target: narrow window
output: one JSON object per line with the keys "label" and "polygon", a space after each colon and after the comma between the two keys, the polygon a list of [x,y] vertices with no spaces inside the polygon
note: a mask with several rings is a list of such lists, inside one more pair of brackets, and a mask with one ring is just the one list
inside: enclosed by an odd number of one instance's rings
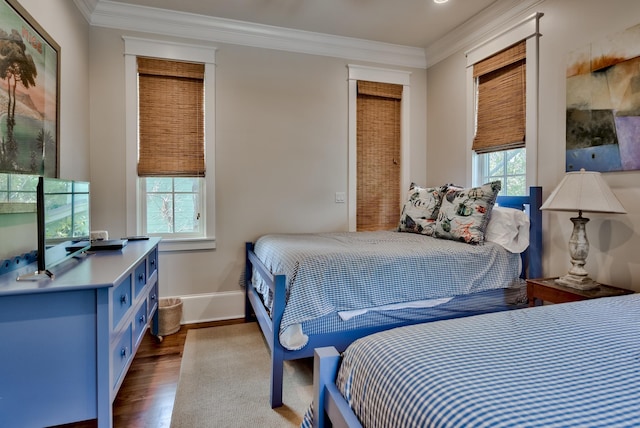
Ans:
{"label": "narrow window", "polygon": [[388,230],[397,226],[400,201],[400,190],[401,128],[401,105],[403,85],[365,81],[358,81],[357,110],[357,230]]}
{"label": "narrow window", "polygon": [[201,237],[203,230],[203,205],[202,201],[205,172],[204,131],[204,64],[138,57],[138,112],[139,147],[137,171],[140,182],[142,216],[141,214],[142,234],[177,237]]}
{"label": "narrow window", "polygon": [[143,234],[163,237],[159,251],[202,250],[215,248],[215,47],[205,46],[137,38],[125,36],[125,44],[126,168],[127,174],[126,211],[127,235]]}
{"label": "narrow window", "polygon": [[527,193],[526,184],[526,151],[525,147],[526,113],[526,42],[522,41],[473,65],[473,74],[476,90],[476,115],[475,132],[472,149],[477,155],[475,176],[478,184],[499,179],[502,183],[502,195],[523,195]]}

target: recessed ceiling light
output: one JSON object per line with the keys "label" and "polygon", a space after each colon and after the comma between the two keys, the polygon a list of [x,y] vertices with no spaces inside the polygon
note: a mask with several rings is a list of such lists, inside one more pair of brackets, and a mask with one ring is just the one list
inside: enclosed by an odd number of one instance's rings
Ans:
{"label": "recessed ceiling light", "polygon": [[435,3],[439,4],[448,2],[448,0],[434,0],[434,4]]}

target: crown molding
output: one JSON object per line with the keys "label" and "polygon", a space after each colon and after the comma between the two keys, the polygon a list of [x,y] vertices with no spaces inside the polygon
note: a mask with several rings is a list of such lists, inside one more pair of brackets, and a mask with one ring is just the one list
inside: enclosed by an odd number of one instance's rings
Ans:
{"label": "crown molding", "polygon": [[76,6],[80,11],[89,24],[91,21],[91,16],[96,7],[99,0],[73,0]]}
{"label": "crown molding", "polygon": [[425,69],[460,51],[464,51],[481,42],[514,20],[529,12],[546,0],[499,0],[486,9],[425,48],[390,44],[361,39],[337,36],[201,15],[133,5],[106,0],[74,0],[76,5],[91,26],[101,27],[140,32],[205,41],[240,45],[371,62],[381,64]]}
{"label": "crown molding", "polygon": [[415,68],[426,69],[426,59],[424,49],[420,48],[331,35],[252,23],[247,22],[126,4],[105,0],[74,0],[77,5],[91,26],[142,32],[205,41],[233,44],[339,58]]}
{"label": "crown molding", "polygon": [[427,68],[434,65],[457,52],[464,51],[492,36],[516,19],[520,18],[545,1],[546,0],[519,0],[515,6],[513,0],[500,0],[425,48],[425,56],[427,60]]}

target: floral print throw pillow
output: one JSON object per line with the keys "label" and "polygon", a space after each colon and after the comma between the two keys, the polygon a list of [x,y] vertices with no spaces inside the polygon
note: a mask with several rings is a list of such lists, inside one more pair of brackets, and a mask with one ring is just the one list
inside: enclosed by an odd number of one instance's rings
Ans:
{"label": "floral print throw pillow", "polygon": [[403,207],[399,224],[398,231],[403,232],[407,232],[418,233],[431,236],[433,233],[438,213],[442,200],[443,193],[445,189],[444,187],[425,188],[412,183],[408,193],[408,198]]}
{"label": "floral print throw pillow", "polygon": [[494,181],[475,188],[464,188],[449,186],[445,193],[439,211],[435,227],[434,236],[438,238],[455,240],[473,244],[483,244],[485,239],[484,234],[497,196],[501,188],[501,181]]}

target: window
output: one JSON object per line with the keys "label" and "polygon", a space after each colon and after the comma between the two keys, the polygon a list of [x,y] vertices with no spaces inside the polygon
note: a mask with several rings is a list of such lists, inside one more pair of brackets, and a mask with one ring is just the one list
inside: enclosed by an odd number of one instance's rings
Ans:
{"label": "window", "polygon": [[215,248],[214,219],[214,118],[214,48],[147,40],[125,37],[125,54],[127,110],[127,170],[130,175],[127,179],[127,206],[135,206],[135,210],[127,209],[127,233],[131,235],[143,234],[163,237],[160,250],[199,249]]}
{"label": "window", "polygon": [[204,193],[200,191],[204,184],[204,179],[196,177],[145,177],[140,179],[142,203],[141,211],[145,214],[142,219],[143,226],[142,230],[145,234],[166,236],[200,236],[203,228],[202,223],[203,214],[201,208],[201,203]]}
{"label": "window", "polygon": [[204,143],[204,64],[172,61],[142,57],[138,57],[138,167],[141,225],[141,234],[167,238],[186,237],[201,237],[204,230],[202,197],[206,194],[198,189],[207,187],[204,179],[206,175]]}
{"label": "window", "polygon": [[499,179],[502,183],[501,195],[526,195],[526,154],[525,143],[526,101],[526,42],[520,42],[481,61],[473,65],[473,73],[477,90],[476,101],[475,134],[472,149],[478,156],[476,176],[481,179],[473,185],[478,185]]}
{"label": "window", "polygon": [[[410,138],[411,96],[410,83],[411,72],[349,64],[348,69],[348,105],[349,116],[348,159],[349,170],[348,185],[348,193],[349,231],[357,231],[357,207],[358,185],[357,175],[358,167],[358,151],[357,147],[358,133],[357,115],[358,93],[358,81],[364,81],[402,85],[402,96],[400,102],[400,187],[396,190],[400,198],[404,197],[410,185]],[[400,211],[400,206],[396,209]]]}
{"label": "window", "polygon": [[0,203],[36,203],[36,188],[38,181],[38,176],[34,175],[18,174],[0,173]]}
{"label": "window", "polygon": [[480,177],[479,184],[500,180],[502,182],[501,195],[515,196],[529,194],[526,185],[526,148],[517,148],[519,149],[505,150],[478,155],[478,173]]}
{"label": "window", "polygon": [[528,187],[537,183],[537,128],[538,56],[539,20],[542,14],[536,13],[517,24],[467,52],[468,98],[472,107],[468,111],[469,156],[468,161],[472,176],[472,185],[478,185],[498,179],[502,181],[501,195],[528,195]]}
{"label": "window", "polygon": [[403,85],[365,81],[358,81],[357,110],[357,225],[356,230],[387,230],[397,227],[397,215],[400,204],[400,153],[401,149],[400,122]]}

